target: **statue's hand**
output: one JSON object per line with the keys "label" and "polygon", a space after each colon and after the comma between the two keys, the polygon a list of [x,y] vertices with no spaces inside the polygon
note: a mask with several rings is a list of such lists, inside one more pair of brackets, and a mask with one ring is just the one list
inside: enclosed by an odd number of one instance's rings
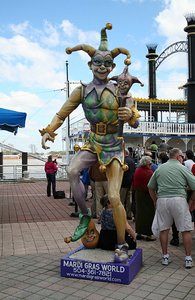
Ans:
{"label": "statue's hand", "polygon": [[118,112],[118,117],[119,119],[124,121],[127,122],[132,117],[132,113],[131,108],[127,107],[119,107]]}
{"label": "statue's hand", "polygon": [[50,141],[54,142],[54,138],[50,136],[50,134],[49,133],[45,133],[42,137],[42,142],[41,140],[42,148],[46,150],[50,148],[50,147],[47,146],[46,143],[49,139]]}

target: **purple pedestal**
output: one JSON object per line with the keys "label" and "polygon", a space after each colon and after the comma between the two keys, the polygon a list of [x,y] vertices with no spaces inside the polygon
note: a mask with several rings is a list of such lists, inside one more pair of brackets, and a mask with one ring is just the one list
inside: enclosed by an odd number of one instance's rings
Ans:
{"label": "purple pedestal", "polygon": [[[90,260],[85,259],[86,256],[89,257],[88,253],[96,255],[96,250],[97,249],[87,249],[82,246],[65,256],[61,260],[61,277],[76,278],[87,280],[100,281],[113,283],[128,284],[132,281],[141,268],[142,266],[142,249],[137,249],[133,251],[131,255],[126,264],[119,264],[111,262],[105,262]],[[91,251],[86,253],[86,255],[83,255],[84,259],[81,259],[83,251]],[[80,251],[80,258],[76,258]],[[103,251],[102,254],[106,251],[102,250],[97,250],[98,251]],[[113,251],[112,254],[113,257]]]}

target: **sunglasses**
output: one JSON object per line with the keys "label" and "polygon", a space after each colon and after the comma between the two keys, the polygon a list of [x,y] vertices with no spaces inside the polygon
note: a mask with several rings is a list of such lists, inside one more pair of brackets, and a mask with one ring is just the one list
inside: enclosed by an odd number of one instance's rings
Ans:
{"label": "sunglasses", "polygon": [[111,67],[113,63],[113,60],[106,60],[94,58],[93,60],[92,58],[92,61],[93,65],[97,66],[101,66],[104,65],[106,67]]}

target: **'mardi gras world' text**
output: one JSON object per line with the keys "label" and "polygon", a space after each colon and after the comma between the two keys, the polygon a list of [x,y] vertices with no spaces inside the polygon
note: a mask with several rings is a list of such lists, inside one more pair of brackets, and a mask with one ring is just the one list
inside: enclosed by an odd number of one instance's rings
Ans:
{"label": "'mardi gras world' text", "polygon": [[109,263],[104,264],[100,263],[96,263],[79,261],[73,261],[69,260],[67,261],[63,261],[63,267],[65,267],[69,269],[72,273],[77,274],[83,275],[85,276],[80,276],[84,278],[86,275],[86,277],[91,276],[91,277],[96,276],[111,278],[113,275],[113,273],[119,273],[122,275],[125,271],[125,267],[121,265],[107,264]]}

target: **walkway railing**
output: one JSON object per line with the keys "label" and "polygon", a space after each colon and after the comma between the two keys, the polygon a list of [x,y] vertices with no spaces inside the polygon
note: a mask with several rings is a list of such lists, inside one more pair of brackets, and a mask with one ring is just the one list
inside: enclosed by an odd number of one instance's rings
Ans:
{"label": "walkway railing", "polygon": [[[27,167],[27,171],[22,172],[22,166],[21,164],[2,164],[4,165],[0,165],[0,169],[2,166],[2,173],[0,173],[0,180],[21,180],[19,179],[30,180],[28,179],[35,180],[46,179],[46,174],[45,174],[43,166],[34,164],[35,165],[23,165]],[[58,164],[58,171],[56,175],[56,179],[67,179],[66,165],[62,164],[59,166]]]}

